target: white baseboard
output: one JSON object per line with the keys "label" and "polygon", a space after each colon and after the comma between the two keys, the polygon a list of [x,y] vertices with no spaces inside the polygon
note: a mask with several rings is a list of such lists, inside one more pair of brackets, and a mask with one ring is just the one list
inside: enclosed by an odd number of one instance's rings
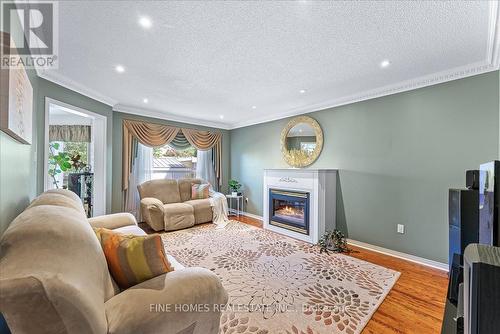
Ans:
{"label": "white baseboard", "polygon": [[[240,215],[246,216],[257,220],[263,221],[263,217],[258,215],[257,215],[242,211],[240,211]],[[236,215],[237,213],[238,212],[234,209],[229,209],[229,213],[231,213]]]}
{"label": "white baseboard", "polygon": [[[370,244],[363,242],[350,239],[347,239],[348,243],[355,246],[372,251],[383,254],[398,258],[426,266],[445,271],[449,270],[448,264],[428,259],[405,253],[393,250]],[[262,221],[264,217],[257,215],[246,212],[240,211],[241,215],[245,216]],[[235,214],[237,210],[229,210],[230,212]]]}
{"label": "white baseboard", "polygon": [[348,244],[355,246],[372,251],[387,255],[405,260],[437,269],[445,271],[449,271],[448,264],[439,262],[409,254],[393,250],[370,244],[363,242],[350,239],[347,239]]}

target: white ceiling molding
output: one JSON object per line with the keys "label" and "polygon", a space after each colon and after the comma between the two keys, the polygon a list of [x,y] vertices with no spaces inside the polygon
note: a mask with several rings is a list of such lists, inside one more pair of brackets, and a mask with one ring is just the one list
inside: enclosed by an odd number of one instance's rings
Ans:
{"label": "white ceiling molding", "polygon": [[37,69],[38,76],[61,86],[74,91],[85,96],[100,102],[109,106],[113,106],[119,102],[98,92],[75,81],[66,77],[55,71],[48,71],[44,69]]}
{"label": "white ceiling molding", "polygon": [[[128,97],[122,94],[108,92],[109,96],[99,92],[100,90],[104,91],[110,86],[107,80],[107,87],[103,86],[97,89],[94,87],[94,83],[100,83],[103,73],[107,73],[105,70],[93,68],[96,76],[90,78],[95,80],[86,81],[81,78],[86,75],[76,71],[73,72],[69,71],[69,75],[63,74],[57,70],[37,70],[39,76],[62,86],[70,89],[113,107],[113,110],[121,112],[198,125],[228,129],[238,128],[271,121],[288,117],[317,111],[348,104],[398,93],[459,79],[492,71],[498,70],[500,66],[500,7],[498,1],[488,1],[488,8],[482,6],[481,13],[482,22],[486,21],[486,10],[488,10],[487,17],[488,17],[487,32],[485,25],[480,35],[482,42],[486,39],[485,44],[481,44],[479,55],[474,58],[467,58],[465,61],[454,64],[468,64],[448,69],[444,66],[440,68],[436,67],[428,72],[435,72],[427,75],[419,76],[421,73],[425,73],[426,67],[422,67],[419,73],[413,73],[407,76],[412,79],[399,81],[402,77],[394,78],[392,83],[378,87],[381,81],[377,84],[373,83],[374,88],[366,89],[367,85],[358,88],[358,93],[355,90],[347,91],[345,96],[338,96],[344,93],[340,93],[334,98],[334,94],[330,95],[323,93],[314,101],[313,97],[308,100],[305,98],[313,96],[314,90],[309,87],[298,87],[301,89],[306,89],[307,93],[302,95],[304,104],[297,108],[293,108],[294,100],[288,104],[288,99],[277,95],[277,101],[280,97],[283,101],[278,101],[279,107],[284,107],[280,110],[274,106],[267,108],[266,105],[260,105],[256,102],[243,101],[248,105],[249,110],[245,111],[240,108],[236,107],[232,110],[230,104],[226,105],[219,115],[214,115],[216,108],[204,110],[202,104],[207,98],[207,96],[201,96],[198,100],[198,95],[194,95],[196,103],[193,104],[193,100],[187,101],[183,105],[183,96],[176,93],[190,91],[199,88],[189,80],[189,76],[185,79],[182,73],[176,73],[182,77],[179,77],[167,72],[162,74],[168,79],[161,78],[161,80],[171,80],[166,82],[160,81],[160,77],[153,77],[151,72],[147,73],[142,71],[140,67],[128,66],[124,76],[114,80],[118,80],[118,85],[114,85],[121,88],[121,82],[136,81],[135,92],[129,88],[122,91],[133,97],[132,101],[125,101]],[[216,79],[218,71],[216,71],[210,76],[201,78],[199,86],[207,91],[212,92],[215,100],[225,102],[224,98],[229,97],[226,95],[222,95],[221,91],[207,85],[211,84],[210,78]],[[139,89],[144,89],[140,86],[148,84],[142,78],[151,78],[152,85],[156,85],[154,92],[155,96],[146,93],[138,93]],[[244,120],[238,120],[238,116],[247,117],[252,111],[250,109],[252,105],[258,105],[255,109],[258,111],[253,116]],[[136,107],[134,101],[140,101],[148,96],[150,104],[140,107]],[[184,91],[180,90],[176,91],[175,87],[170,86],[163,88],[163,84],[173,82],[178,82]],[[390,73],[393,67],[395,70],[402,60],[400,58],[399,63],[391,64],[386,73]],[[170,30],[172,34],[180,32],[173,29],[177,27],[173,24],[166,33],[166,35]],[[178,105],[179,109],[176,106],[168,105],[172,96]],[[472,39],[467,39],[461,47],[465,51],[469,46],[466,41],[472,41]],[[484,60],[477,62],[475,60],[483,58],[482,54],[484,45],[486,45],[486,49],[484,55]],[[231,88],[223,87],[225,89],[224,93],[231,95]],[[111,69],[109,74],[105,74],[108,78],[115,75]],[[74,5],[67,3],[62,3],[60,7],[70,6]],[[74,6],[85,6],[85,4],[75,2]],[[443,35],[442,38],[455,38],[455,36]],[[206,118],[219,118],[220,115],[221,121],[211,120]],[[164,5],[181,6],[181,4],[173,3]],[[75,7],[67,13],[74,15]],[[80,80],[87,82],[87,86],[78,82]],[[95,8],[83,8],[95,12]],[[92,66],[91,59],[88,59],[89,64],[86,66]],[[385,74],[379,73],[369,75],[377,75],[382,76]],[[145,53],[153,52],[148,48]],[[436,27],[440,27],[446,23],[441,23]],[[105,59],[113,63],[114,59]],[[155,105],[151,105],[157,101],[161,101]],[[174,58],[179,62],[183,59]],[[440,5],[446,5],[446,3],[437,3]],[[62,24],[60,29],[66,29]],[[330,88],[328,85],[320,88]],[[250,5],[242,3],[241,6]],[[117,96],[117,98],[111,98],[110,96]],[[70,64],[65,68],[71,68]],[[170,110],[169,113],[162,110]],[[106,3],[105,1],[95,3]],[[260,95],[255,95],[256,99]],[[110,6],[114,8],[111,3],[110,1]],[[332,92],[337,91],[333,88]],[[267,112],[268,108],[272,111]],[[355,74],[359,76],[360,72]],[[159,20],[160,16],[155,19]],[[61,50],[61,43],[59,47]],[[407,60],[406,57],[403,62]]]}
{"label": "white ceiling molding", "polygon": [[113,107],[113,111],[142,116],[177,122],[189,124],[214,128],[229,130],[231,128],[228,124],[206,120],[203,120],[166,113],[165,112],[128,106],[118,104]]}
{"label": "white ceiling molding", "polygon": [[264,123],[289,117],[323,110],[350,104],[367,100],[417,89],[480,74],[498,70],[498,66],[484,62],[456,68],[451,70],[433,74],[383,87],[342,98],[287,111],[287,112],[244,122],[231,124],[231,129],[239,128],[257,124]]}

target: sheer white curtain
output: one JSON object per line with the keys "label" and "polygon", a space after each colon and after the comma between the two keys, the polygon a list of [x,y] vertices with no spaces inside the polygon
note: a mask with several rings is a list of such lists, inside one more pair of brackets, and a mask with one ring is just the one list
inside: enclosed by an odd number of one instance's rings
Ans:
{"label": "sheer white curtain", "polygon": [[211,184],[212,188],[216,191],[218,189],[217,180],[215,175],[215,171],[214,166],[212,160],[212,149],[208,150],[197,150],[196,177],[204,180]]}
{"label": "sheer white curtain", "polygon": [[132,168],[129,181],[129,190],[127,193],[127,201],[126,210],[134,215],[139,222],[141,222],[140,199],[137,187],[139,184],[152,179],[152,148],[146,146],[138,143],[137,150],[137,155],[133,162]]}

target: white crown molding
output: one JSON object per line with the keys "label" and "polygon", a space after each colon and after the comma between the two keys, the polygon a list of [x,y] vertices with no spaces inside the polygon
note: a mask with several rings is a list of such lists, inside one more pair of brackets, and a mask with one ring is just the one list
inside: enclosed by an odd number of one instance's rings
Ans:
{"label": "white crown molding", "polygon": [[381,97],[447,82],[497,70],[498,66],[490,63],[480,62],[425,76],[366,91],[353,95],[315,104],[304,106],[281,113],[231,124],[231,129],[234,129],[264,123],[289,117],[318,111]]}
{"label": "white crown molding", "polygon": [[102,94],[101,94],[94,90],[62,75],[55,71],[51,70],[41,69],[37,69],[38,76],[54,83],[83,95],[100,102],[110,106],[113,106],[119,102]]}
{"label": "white crown molding", "polygon": [[[351,239],[347,239],[348,244],[365,249],[375,252],[398,258],[408,261],[426,266],[445,271],[449,271],[448,264],[428,259],[405,253],[378,246],[355,240]],[[242,211],[240,211],[240,214],[257,220],[263,221],[263,217],[261,216]],[[237,211],[233,209],[229,209],[229,213],[230,212],[237,215]]]}
{"label": "white crown molding", "polygon": [[226,124],[224,123],[187,117],[150,109],[146,109],[118,104],[113,107],[113,111],[149,117],[171,121],[185,123],[189,124],[221,129],[229,130],[231,128]]}

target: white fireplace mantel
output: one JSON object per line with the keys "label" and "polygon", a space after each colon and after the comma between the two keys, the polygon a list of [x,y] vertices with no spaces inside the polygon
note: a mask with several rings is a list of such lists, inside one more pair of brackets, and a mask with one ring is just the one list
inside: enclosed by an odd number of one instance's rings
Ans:
{"label": "white fireplace mantel", "polygon": [[[317,243],[320,237],[324,234],[326,230],[333,230],[336,225],[335,221],[336,211],[336,190],[337,170],[331,169],[265,169],[264,172],[263,216],[264,220],[264,228],[304,241],[311,243]],[[278,226],[270,225],[269,220],[270,214],[269,193],[269,189],[308,192],[310,197],[309,212],[309,233],[308,235],[293,231]]]}

